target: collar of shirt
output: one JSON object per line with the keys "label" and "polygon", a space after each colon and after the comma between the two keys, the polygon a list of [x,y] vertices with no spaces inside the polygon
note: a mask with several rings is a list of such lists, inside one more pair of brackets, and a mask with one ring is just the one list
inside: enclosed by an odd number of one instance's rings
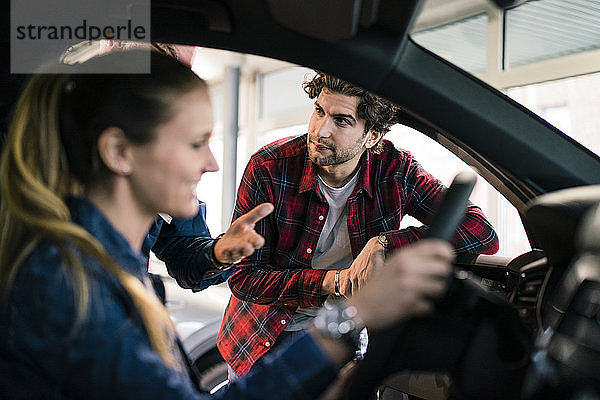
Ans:
{"label": "collar of shirt", "polygon": [[[307,134],[304,134],[303,136],[306,155],[304,169],[301,180],[299,190],[299,194],[309,190],[313,190],[321,195],[318,187],[317,170],[314,164],[310,159],[308,155],[308,149],[306,149],[306,140]],[[359,190],[363,189],[368,196],[372,197],[372,189],[371,189],[369,172],[371,167],[372,157],[369,150],[365,150],[362,155],[359,161],[359,179],[355,188],[355,189],[351,195],[355,194]]]}

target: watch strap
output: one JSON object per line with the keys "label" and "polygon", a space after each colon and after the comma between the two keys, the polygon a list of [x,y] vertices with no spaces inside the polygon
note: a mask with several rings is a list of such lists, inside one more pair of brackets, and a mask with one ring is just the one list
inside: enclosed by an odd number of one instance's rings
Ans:
{"label": "watch strap", "polygon": [[378,236],[378,243],[384,248],[384,252],[385,256],[387,256],[389,252],[389,241],[387,235],[384,233],[383,233]]}
{"label": "watch strap", "polygon": [[340,274],[340,270],[338,270],[335,272],[334,279],[334,295],[340,297],[342,296],[340,292],[339,281]]}

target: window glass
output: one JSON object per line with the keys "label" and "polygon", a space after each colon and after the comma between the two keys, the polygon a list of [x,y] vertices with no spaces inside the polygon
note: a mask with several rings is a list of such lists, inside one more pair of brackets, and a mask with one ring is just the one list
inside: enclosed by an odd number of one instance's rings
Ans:
{"label": "window glass", "polygon": [[541,0],[527,2],[516,8],[507,10],[505,16],[505,69],[527,64],[534,62],[600,48],[600,1],[594,0]]}
{"label": "window glass", "polygon": [[[503,91],[597,154],[600,154],[600,144],[597,138],[599,95],[600,79],[594,67],[600,47],[600,0],[545,0],[527,1],[502,13],[488,6],[487,12],[469,18],[471,11],[465,4],[476,4],[477,0],[470,1],[448,0],[426,0],[417,21],[423,28],[410,34],[416,42],[469,72],[478,75],[491,85]],[[486,59],[485,53],[497,52],[499,59],[490,62],[486,71],[482,66]],[[496,38],[486,38],[485,32],[498,32],[497,48],[485,48],[494,45]],[[532,84],[506,89],[517,82],[530,82]],[[572,55],[578,55],[578,62],[566,63]],[[544,79],[559,79],[543,83],[533,83],[543,80],[545,76],[552,76]],[[589,65],[582,70],[577,69],[582,63]],[[489,12],[495,18],[486,18]],[[550,72],[560,70],[555,76]],[[444,20],[456,22],[444,24]]]}
{"label": "window glass", "polygon": [[259,88],[260,92],[259,111],[259,118],[272,118],[303,108],[310,107],[311,101],[303,91],[298,89],[303,81],[309,76],[314,73],[313,70],[301,67],[290,67],[259,75]]}
{"label": "window glass", "polygon": [[222,122],[223,120],[224,100],[223,91],[221,86],[210,86],[210,96],[213,110],[213,114],[215,122]]}
{"label": "window glass", "polygon": [[465,70],[473,74],[482,73],[486,71],[486,56],[487,26],[488,18],[486,13],[436,27],[416,32],[411,35],[415,42]]}
{"label": "window glass", "polygon": [[[506,11],[500,21],[505,33],[498,38],[498,44],[502,50],[503,56],[497,63],[507,69],[578,53],[600,49],[600,0],[539,0],[526,2]],[[427,0],[418,19],[416,29],[411,35],[415,42],[469,72],[475,74],[486,72],[486,54],[487,50],[489,21],[487,12],[472,16],[469,9],[462,9],[462,5],[471,2]],[[432,25],[420,30],[418,24],[422,21],[436,21]],[[454,13],[462,11],[463,17]],[[473,4],[479,3],[474,0]]]}
{"label": "window glass", "polygon": [[[222,226],[221,216],[223,208],[222,204],[223,198],[223,175],[222,171],[223,165],[223,139],[221,135],[213,135],[210,141],[210,148],[219,166],[219,170],[215,172],[204,173],[196,189],[196,194],[198,199],[206,203],[207,212],[206,219],[207,225],[213,237],[226,230],[229,226]],[[239,136],[237,144],[236,186],[238,188],[250,155],[245,155],[246,136]]]}
{"label": "window glass", "polygon": [[[498,255],[514,257],[531,249],[518,212],[501,194],[482,178],[479,177],[470,199],[473,203],[480,207],[498,234],[500,246]],[[385,138],[393,142],[396,147],[409,151],[422,166],[426,170],[443,183],[448,186],[459,172],[469,170],[469,166],[445,148],[430,138],[415,130],[405,126],[396,125],[386,134]],[[406,217],[402,219],[401,227],[413,225],[421,225],[415,218]]]}
{"label": "window glass", "polygon": [[223,141],[221,136],[217,137],[213,136],[210,141],[209,145],[214,156],[220,168],[217,172],[204,173],[196,189],[197,198],[206,203],[207,212],[206,219],[207,225],[213,237],[221,233],[223,229],[221,222],[223,177],[222,173],[223,157]]}
{"label": "window glass", "polygon": [[261,147],[274,141],[282,138],[300,135],[308,132],[308,124],[301,124],[292,126],[268,131],[261,135],[259,143]]}
{"label": "window glass", "polygon": [[600,155],[600,136],[598,132],[600,121],[600,73],[586,75],[519,87],[510,88],[506,91],[508,95],[542,117],[562,131],[594,152]]}

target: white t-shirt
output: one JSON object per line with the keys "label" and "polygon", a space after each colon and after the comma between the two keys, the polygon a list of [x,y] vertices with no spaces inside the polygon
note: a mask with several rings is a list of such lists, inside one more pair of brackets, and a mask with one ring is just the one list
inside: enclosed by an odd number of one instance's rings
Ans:
{"label": "white t-shirt", "polygon": [[[327,185],[321,177],[317,175],[319,187],[329,206],[329,210],[315,250],[311,263],[313,269],[335,270],[348,268],[352,263],[353,259],[347,225],[347,199],[353,191],[358,180],[358,171],[342,188],[335,188]],[[285,330],[290,331],[295,331],[307,328],[318,309],[317,307],[299,307]]]}

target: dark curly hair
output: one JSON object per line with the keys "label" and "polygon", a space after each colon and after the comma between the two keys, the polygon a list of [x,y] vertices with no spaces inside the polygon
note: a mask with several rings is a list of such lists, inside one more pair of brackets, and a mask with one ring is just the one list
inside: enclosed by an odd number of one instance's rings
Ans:
{"label": "dark curly hair", "polygon": [[[334,92],[344,95],[358,97],[357,113],[359,117],[365,120],[365,134],[371,130],[385,134],[390,130],[391,126],[398,122],[401,109],[396,105],[390,101],[374,94],[366,90],[331,75],[316,70],[316,75],[311,79],[303,82],[302,87],[311,99],[318,97],[324,87]],[[382,146],[381,141],[370,149],[374,152],[379,154],[382,150]]]}

